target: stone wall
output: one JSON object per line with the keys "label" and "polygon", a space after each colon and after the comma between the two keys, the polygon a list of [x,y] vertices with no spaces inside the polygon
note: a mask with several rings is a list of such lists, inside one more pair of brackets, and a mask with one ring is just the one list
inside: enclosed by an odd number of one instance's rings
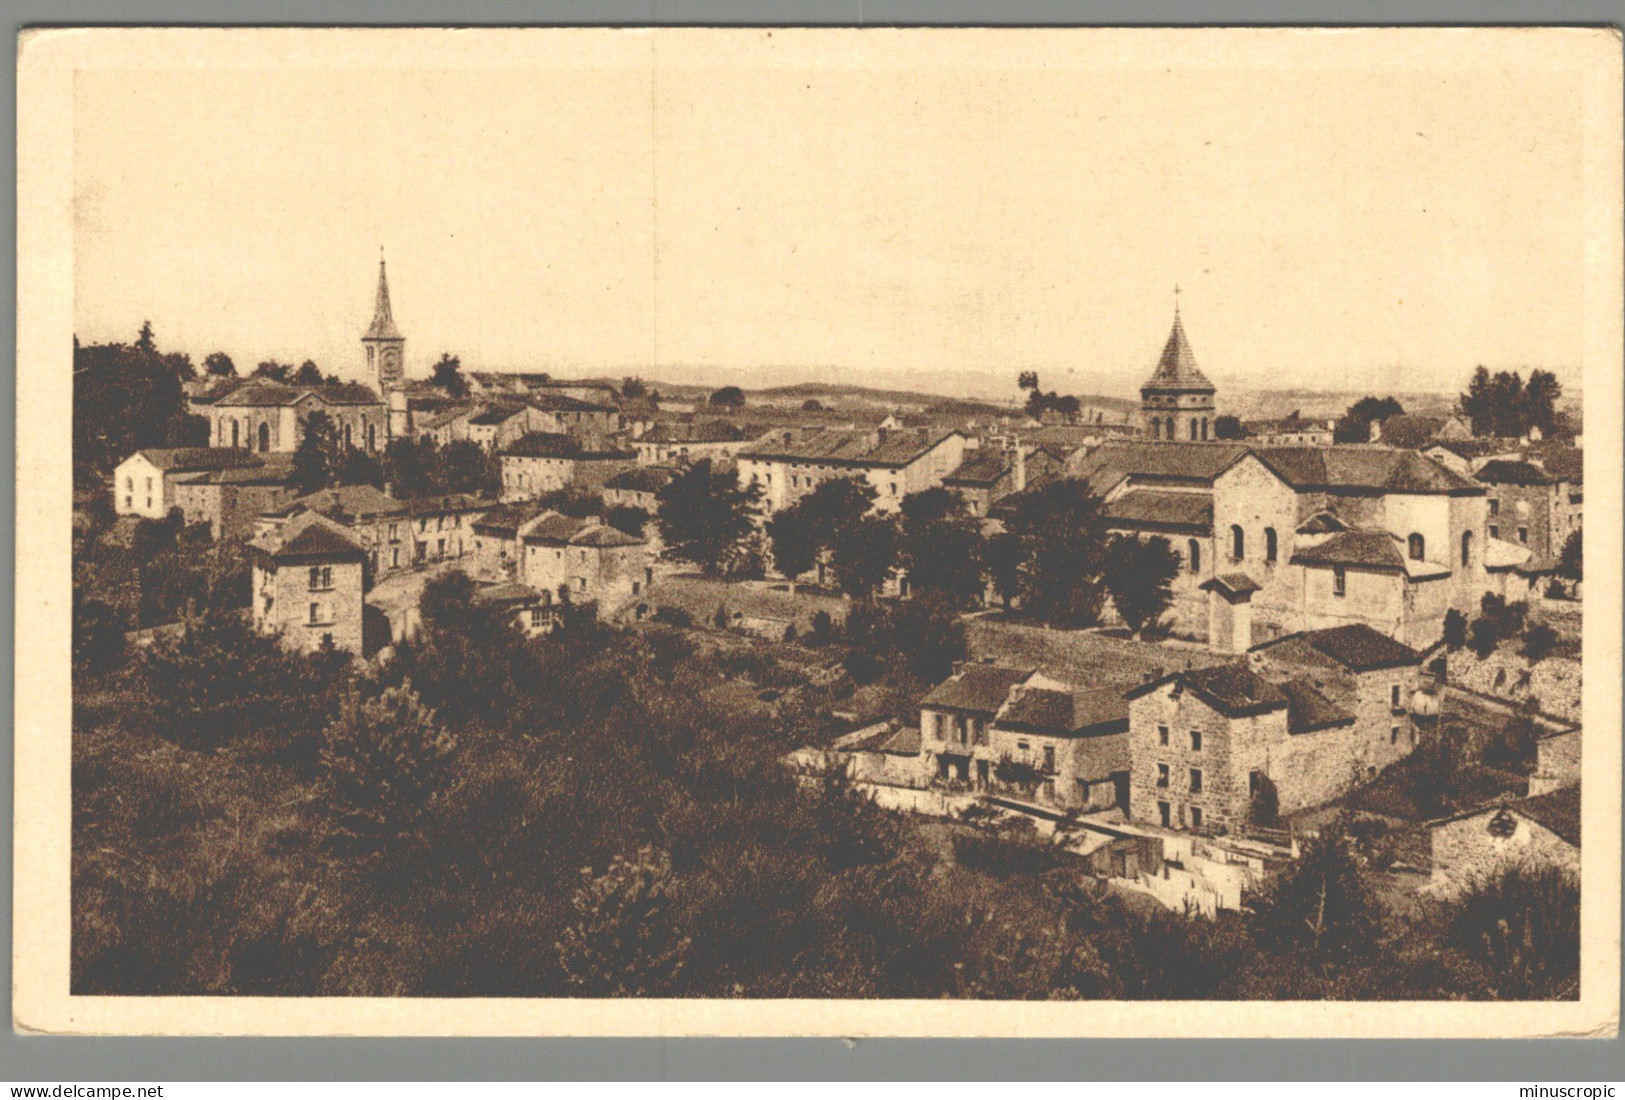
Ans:
{"label": "stone wall", "polygon": [[1439,894],[1455,894],[1514,865],[1555,866],[1579,876],[1579,849],[1538,823],[1510,808],[1491,807],[1472,815],[1436,826],[1431,830],[1432,852],[1432,878],[1428,889]]}
{"label": "stone wall", "polygon": [[[361,562],[340,561],[319,563],[256,564],[252,571],[255,625],[264,633],[280,634],[284,645],[307,652],[318,651],[329,638],[335,647],[359,656],[363,653],[363,579]],[[312,568],[331,569],[331,585],[311,585]]]}

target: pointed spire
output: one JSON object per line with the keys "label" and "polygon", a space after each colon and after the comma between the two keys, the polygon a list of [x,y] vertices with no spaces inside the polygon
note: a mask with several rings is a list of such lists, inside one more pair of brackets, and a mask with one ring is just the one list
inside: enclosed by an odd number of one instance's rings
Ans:
{"label": "pointed spire", "polygon": [[1148,385],[1163,386],[1173,385],[1210,391],[1214,389],[1213,385],[1198,368],[1188,339],[1183,328],[1178,299],[1178,289],[1176,285],[1175,314],[1170,335]]}
{"label": "pointed spire", "polygon": [[364,339],[399,340],[401,336],[393,321],[382,245],[381,245],[379,278],[377,287],[374,317],[365,335]]}

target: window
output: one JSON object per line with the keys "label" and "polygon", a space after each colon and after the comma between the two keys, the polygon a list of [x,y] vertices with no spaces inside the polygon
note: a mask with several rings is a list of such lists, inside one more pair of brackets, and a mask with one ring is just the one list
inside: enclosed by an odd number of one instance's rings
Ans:
{"label": "window", "polygon": [[1243,529],[1238,525],[1232,525],[1230,529],[1231,537],[1231,556],[1233,560],[1240,561],[1244,559],[1245,553],[1245,537]]}
{"label": "window", "polygon": [[1398,725],[1392,725],[1390,731],[1390,744],[1394,746],[1398,744],[1401,727]]}
{"label": "window", "polygon": [[1517,528],[1517,536],[1520,544],[1527,544],[1528,540],[1528,528],[1521,526]]}
{"label": "window", "polygon": [[1194,418],[1188,422],[1188,433],[1191,441],[1198,441],[1199,437],[1199,424]]}
{"label": "window", "polygon": [[986,729],[985,722],[979,718],[972,718],[973,743],[980,745],[986,743]]}
{"label": "window", "polygon": [[399,567],[399,563],[400,551],[398,547],[394,547],[391,551],[391,567],[395,568]]}
{"label": "window", "polygon": [[1025,740],[1017,741],[1017,747],[1019,751],[1025,752],[1030,749],[1030,743]]}
{"label": "window", "polygon": [[1488,536],[1493,539],[1499,538],[1499,530],[1498,525],[1492,525],[1494,524],[1488,526]]}
{"label": "window", "polygon": [[1472,531],[1463,531],[1461,538],[1460,557],[1461,565],[1465,567],[1471,565],[1472,559]]}
{"label": "window", "polygon": [[1192,751],[1201,751],[1202,747],[1202,731],[1193,729],[1190,732],[1190,746]]}
{"label": "window", "polygon": [[366,431],[367,450],[371,452],[376,450],[376,426],[368,423]]}
{"label": "window", "polygon": [[1190,807],[1190,824],[1193,829],[1201,829],[1203,822],[1203,812],[1201,807]]}
{"label": "window", "polygon": [[963,715],[955,716],[954,728],[955,736],[955,741],[960,744],[967,744],[968,734],[966,719]]}
{"label": "window", "polygon": [[1422,535],[1418,533],[1411,533],[1408,538],[1408,555],[1411,560],[1420,561],[1424,560],[1425,554],[1425,541]]}
{"label": "window", "polygon": [[1165,746],[1170,743],[1170,731],[1168,726],[1164,725],[1159,725],[1158,730],[1159,740],[1159,744]]}
{"label": "window", "polygon": [[332,570],[330,566],[319,566],[309,568],[309,588],[313,591],[332,589]]}
{"label": "window", "polygon": [[1333,588],[1334,596],[1343,598],[1346,594],[1346,570],[1342,567],[1335,567],[1333,571]]}
{"label": "window", "polygon": [[1264,777],[1262,771],[1254,770],[1249,773],[1249,796],[1255,796],[1258,794],[1264,781]]}
{"label": "window", "polygon": [[1053,746],[1044,746],[1043,762],[1043,767],[1046,772],[1055,772],[1055,750]]}
{"label": "window", "polygon": [[1168,788],[1170,781],[1170,770],[1169,765],[1160,762],[1157,766],[1157,781],[1156,785],[1160,788]]}
{"label": "window", "polygon": [[1203,777],[1201,769],[1193,768],[1189,772],[1189,789],[1193,794],[1202,792],[1202,781]]}
{"label": "window", "polygon": [[1490,516],[1498,516],[1500,511],[1500,501],[1496,498],[1490,498],[1488,502]]}
{"label": "window", "polygon": [[332,649],[335,643],[333,634],[330,632],[322,634],[322,642],[321,644],[324,649]]}
{"label": "window", "polygon": [[268,423],[262,422],[259,426],[258,432],[259,450],[266,453],[270,448],[270,431]]}
{"label": "window", "polygon": [[309,603],[309,623],[315,624],[320,622],[320,604],[316,602]]}
{"label": "window", "polygon": [[1274,528],[1266,528],[1264,532],[1265,544],[1265,561],[1272,564],[1278,561],[1278,537]]}
{"label": "window", "polygon": [[544,614],[542,608],[532,608],[530,611],[530,623],[533,628],[538,628],[542,626],[544,621]]}
{"label": "window", "polygon": [[1190,573],[1201,573],[1201,552],[1200,543],[1194,538],[1188,541],[1188,550],[1187,557],[1188,565]]}
{"label": "window", "polygon": [[1171,822],[1171,808],[1169,803],[1165,801],[1160,801],[1157,803],[1160,823],[1164,828],[1170,826]]}

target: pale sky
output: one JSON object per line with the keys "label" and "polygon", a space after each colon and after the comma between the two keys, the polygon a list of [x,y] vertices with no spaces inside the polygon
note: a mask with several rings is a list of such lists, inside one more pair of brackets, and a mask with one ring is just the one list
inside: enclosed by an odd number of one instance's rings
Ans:
{"label": "pale sky", "polygon": [[81,340],[129,339],[149,317],[164,348],[230,354],[242,369],[270,356],[358,376],[382,244],[411,375],[451,350],[470,368],[626,374],[700,383],[786,381],[786,365],[811,378],[1004,394],[1020,368],[1037,368],[1047,385],[1132,393],[1151,369],[1171,322],[1175,282],[1199,365],[1217,380],[1257,387],[1455,389],[1474,365],[1557,368],[1576,380],[1582,357],[1583,227],[1579,75],[1505,58],[1455,57],[1448,36],[1396,59],[1342,52],[1323,32],[1309,58],[1134,48],[1134,41],[1014,32],[992,37],[747,32],[695,48],[695,38],[602,34],[592,50],[501,53],[426,69],[385,53],[347,67],[206,56],[186,67],[82,70],[76,76],[76,329]]}

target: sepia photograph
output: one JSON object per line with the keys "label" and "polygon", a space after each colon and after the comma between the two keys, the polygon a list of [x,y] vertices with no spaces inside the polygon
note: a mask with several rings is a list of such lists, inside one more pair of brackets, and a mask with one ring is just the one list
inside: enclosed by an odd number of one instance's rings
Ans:
{"label": "sepia photograph", "polygon": [[29,31],[20,48],[19,544],[18,663],[18,1026],[61,1033],[1606,1036],[1617,1032],[1620,820],[1620,38],[1589,30],[163,30]]}

